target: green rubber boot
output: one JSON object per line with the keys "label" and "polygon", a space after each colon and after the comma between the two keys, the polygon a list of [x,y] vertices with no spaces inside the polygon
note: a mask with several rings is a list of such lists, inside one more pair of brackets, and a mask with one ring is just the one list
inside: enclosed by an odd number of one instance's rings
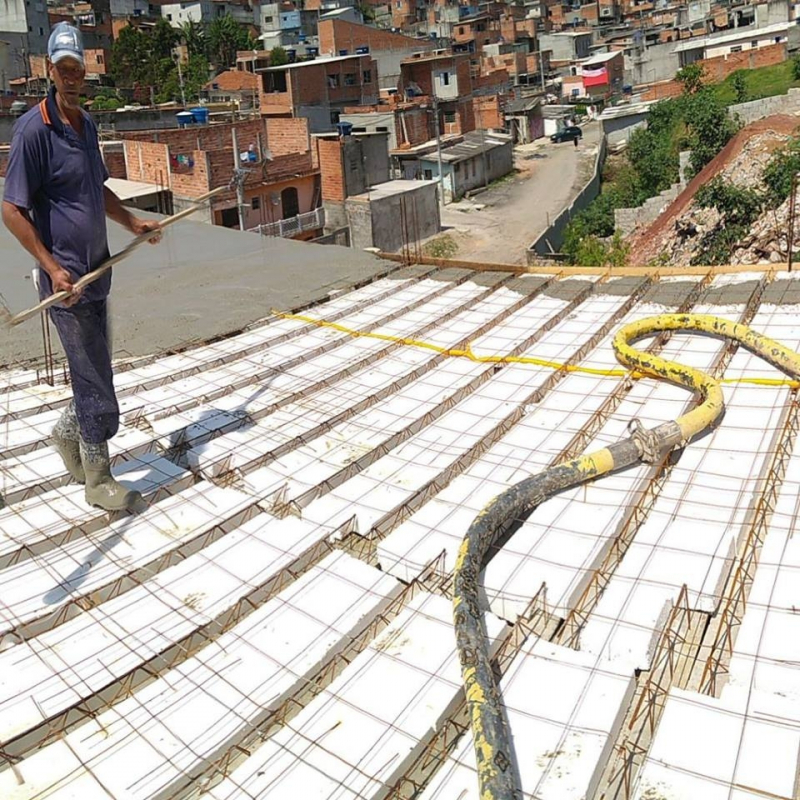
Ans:
{"label": "green rubber boot", "polygon": [[65,409],[53,430],[52,441],[66,468],[74,480],[81,484],[85,484],[85,475],[80,453],[80,434],[74,405],[72,401]]}
{"label": "green rubber boot", "polygon": [[88,504],[109,511],[136,510],[145,504],[142,495],[137,491],[127,489],[115,480],[111,474],[108,443],[87,443],[81,440],[80,445],[80,453],[86,478],[85,495]]}

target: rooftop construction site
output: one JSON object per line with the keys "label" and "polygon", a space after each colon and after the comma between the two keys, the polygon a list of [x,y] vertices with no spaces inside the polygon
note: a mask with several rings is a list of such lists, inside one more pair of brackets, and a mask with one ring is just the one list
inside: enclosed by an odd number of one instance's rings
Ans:
{"label": "rooftop construction site", "polygon": [[[123,425],[111,444],[115,474],[147,499],[144,511],[110,514],[87,505],[48,441],[50,430],[72,394],[58,363],[47,384],[40,369],[9,368],[3,372],[0,480],[0,636],[0,798],[24,798],[479,798],[479,782],[454,630],[457,554],[469,526],[488,502],[525,478],[624,439],[634,420],[648,429],[679,418],[696,405],[690,390],[619,367],[611,341],[624,326],[662,315],[710,315],[749,327],[794,351],[800,348],[800,282],[787,271],[653,271],[524,274],[378,262],[381,273],[296,313],[276,313],[240,332],[182,350],[126,360],[116,370]],[[652,453],[638,465],[560,492],[521,517],[508,519],[480,580],[480,613],[512,745],[507,765],[525,798],[795,798],[800,748],[795,530],[800,467],[798,384],[733,340],[678,331],[639,342],[637,348],[721,380],[726,412],[717,425],[675,451]]]}
{"label": "rooftop construction site", "polygon": [[800,7],[788,1],[528,0],[335,0],[31,3],[14,0],[0,17],[0,800],[800,800],[800,390]]}

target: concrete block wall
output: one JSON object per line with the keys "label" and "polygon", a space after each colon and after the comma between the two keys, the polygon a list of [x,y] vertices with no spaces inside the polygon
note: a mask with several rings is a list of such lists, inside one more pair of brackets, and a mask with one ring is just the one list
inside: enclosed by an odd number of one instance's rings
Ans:
{"label": "concrete block wall", "polygon": [[602,137],[595,161],[594,168],[591,176],[583,188],[568,206],[563,209],[550,225],[528,248],[526,252],[528,265],[534,265],[539,262],[540,257],[545,257],[559,251],[563,243],[565,229],[575,214],[584,209],[599,195],[601,182],[601,175],[606,155],[606,139]]}
{"label": "concrete block wall", "polygon": [[615,229],[621,232],[623,236],[628,236],[636,227],[650,224],[655,221],[678,196],[684,188],[681,183],[676,183],[656,196],[648,199],[644,204],[635,208],[619,208],[614,211],[615,223]]}
{"label": "concrete block wall", "polygon": [[738,116],[743,124],[749,124],[775,114],[791,114],[800,111],[800,89],[790,89],[787,94],[751,101],[745,103],[729,106],[729,114]]}

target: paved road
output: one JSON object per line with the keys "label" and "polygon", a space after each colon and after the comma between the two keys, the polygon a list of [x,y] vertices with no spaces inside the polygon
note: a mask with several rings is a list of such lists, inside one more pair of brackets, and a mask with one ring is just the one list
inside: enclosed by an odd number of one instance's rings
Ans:
{"label": "paved road", "polygon": [[550,220],[560,212],[588,179],[599,143],[600,127],[598,123],[583,125],[584,136],[576,151],[572,143],[551,144],[547,138],[515,149],[515,164],[522,172],[515,178],[475,197],[473,201],[465,201],[444,207],[442,221],[459,244],[458,259],[500,263],[525,264],[525,251],[531,242],[548,227]]}

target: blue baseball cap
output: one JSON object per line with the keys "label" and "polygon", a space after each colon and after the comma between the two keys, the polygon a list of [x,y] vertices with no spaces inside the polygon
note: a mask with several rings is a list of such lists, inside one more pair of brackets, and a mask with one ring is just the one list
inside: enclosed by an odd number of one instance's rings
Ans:
{"label": "blue baseball cap", "polygon": [[80,30],[66,22],[61,21],[54,26],[50,35],[48,43],[48,56],[51,63],[55,64],[65,57],[73,58],[84,66],[84,49]]}

